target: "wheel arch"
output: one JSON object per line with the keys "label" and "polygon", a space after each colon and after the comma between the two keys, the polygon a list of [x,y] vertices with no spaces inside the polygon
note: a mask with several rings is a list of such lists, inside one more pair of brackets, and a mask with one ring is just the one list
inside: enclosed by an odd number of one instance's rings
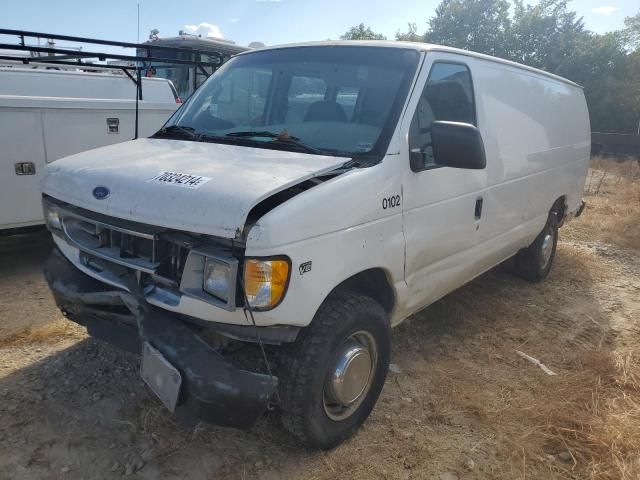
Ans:
{"label": "wheel arch", "polygon": [[381,305],[387,314],[391,314],[396,304],[396,294],[389,276],[387,272],[382,268],[376,267],[359,272],[344,280],[339,284],[325,297],[329,298],[338,293],[351,292],[355,292],[370,297]]}
{"label": "wheel arch", "polygon": [[565,220],[568,209],[567,200],[567,195],[562,195],[555,200],[548,213],[555,213],[557,218],[558,226],[562,226]]}

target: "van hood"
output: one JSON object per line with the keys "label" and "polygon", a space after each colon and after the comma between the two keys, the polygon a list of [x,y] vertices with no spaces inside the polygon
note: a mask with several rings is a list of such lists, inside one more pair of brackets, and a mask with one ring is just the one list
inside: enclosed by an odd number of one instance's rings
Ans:
{"label": "van hood", "polygon": [[152,225],[227,238],[238,238],[252,207],[269,196],[312,177],[320,175],[345,163],[345,158],[223,144],[157,139],[139,139],[70,156],[50,164],[43,182],[43,193],[73,205],[106,215]]}

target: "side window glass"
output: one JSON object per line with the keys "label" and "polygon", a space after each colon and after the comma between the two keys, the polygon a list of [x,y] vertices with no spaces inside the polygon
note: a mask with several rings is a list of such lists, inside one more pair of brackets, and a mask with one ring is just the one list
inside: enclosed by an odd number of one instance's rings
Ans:
{"label": "side window glass", "polygon": [[230,75],[221,82],[221,90],[217,97],[218,103],[230,103],[232,100],[232,76]]}
{"label": "side window glass", "polygon": [[435,121],[452,121],[476,124],[471,75],[467,66],[455,63],[437,62],[432,67],[424,89],[420,98],[410,126],[409,137],[409,148],[411,152],[423,152],[424,168],[435,166],[431,141],[431,124]]}
{"label": "side window glass", "polygon": [[301,76],[292,76],[287,98],[288,106],[285,122],[290,123],[295,123],[304,121],[311,105],[320,102],[324,101],[327,88],[325,81],[320,78]]}
{"label": "side window glass", "polygon": [[338,88],[336,96],[336,103],[342,107],[345,112],[348,121],[352,121],[354,112],[358,97],[359,91],[359,87],[348,87],[344,86]]}
{"label": "side window glass", "polygon": [[271,79],[271,70],[256,70],[252,78],[252,85],[250,88],[249,117],[252,118],[260,117],[262,122],[262,117],[264,113],[266,105],[266,100],[269,90]]}
{"label": "side window glass", "polygon": [[228,119],[237,125],[250,125],[259,124],[263,121],[262,117],[264,112],[271,74],[271,70],[257,70],[238,68],[221,81],[219,90],[209,102],[209,114],[213,117],[222,117]]}

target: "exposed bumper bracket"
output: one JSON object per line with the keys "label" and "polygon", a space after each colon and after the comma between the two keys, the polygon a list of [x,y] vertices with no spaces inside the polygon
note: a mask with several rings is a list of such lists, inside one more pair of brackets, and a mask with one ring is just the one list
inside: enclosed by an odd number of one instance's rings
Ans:
{"label": "exposed bumper bracket", "polygon": [[[190,420],[195,418],[219,425],[246,428],[252,426],[265,410],[274,391],[274,381],[267,375],[243,370],[232,364],[199,337],[193,329],[170,313],[147,304],[134,278],[125,280],[132,293],[113,289],[79,271],[56,249],[45,263],[45,275],[59,307],[72,320],[86,326],[90,334],[128,350],[141,353],[141,341],[147,341],[163,354],[169,362],[179,370],[183,378],[183,386],[176,411],[177,416]],[[119,313],[123,306],[132,314]],[[115,310],[105,312],[105,307]]]}

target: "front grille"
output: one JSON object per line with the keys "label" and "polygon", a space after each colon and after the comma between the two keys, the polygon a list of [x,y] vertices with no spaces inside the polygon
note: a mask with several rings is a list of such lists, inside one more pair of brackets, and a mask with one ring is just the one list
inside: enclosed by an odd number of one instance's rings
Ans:
{"label": "front grille", "polygon": [[83,251],[105,260],[130,268],[167,279],[179,285],[184,267],[190,248],[178,240],[164,237],[163,229],[145,228],[140,231],[107,223],[103,221],[64,212],[62,219],[64,233],[69,240]]}
{"label": "front grille", "polygon": [[183,246],[163,240],[160,240],[162,248],[166,247],[170,248],[170,252],[163,262],[161,262],[157,270],[156,274],[162,277],[175,281],[179,286],[181,279],[183,270],[189,253],[189,249]]}

